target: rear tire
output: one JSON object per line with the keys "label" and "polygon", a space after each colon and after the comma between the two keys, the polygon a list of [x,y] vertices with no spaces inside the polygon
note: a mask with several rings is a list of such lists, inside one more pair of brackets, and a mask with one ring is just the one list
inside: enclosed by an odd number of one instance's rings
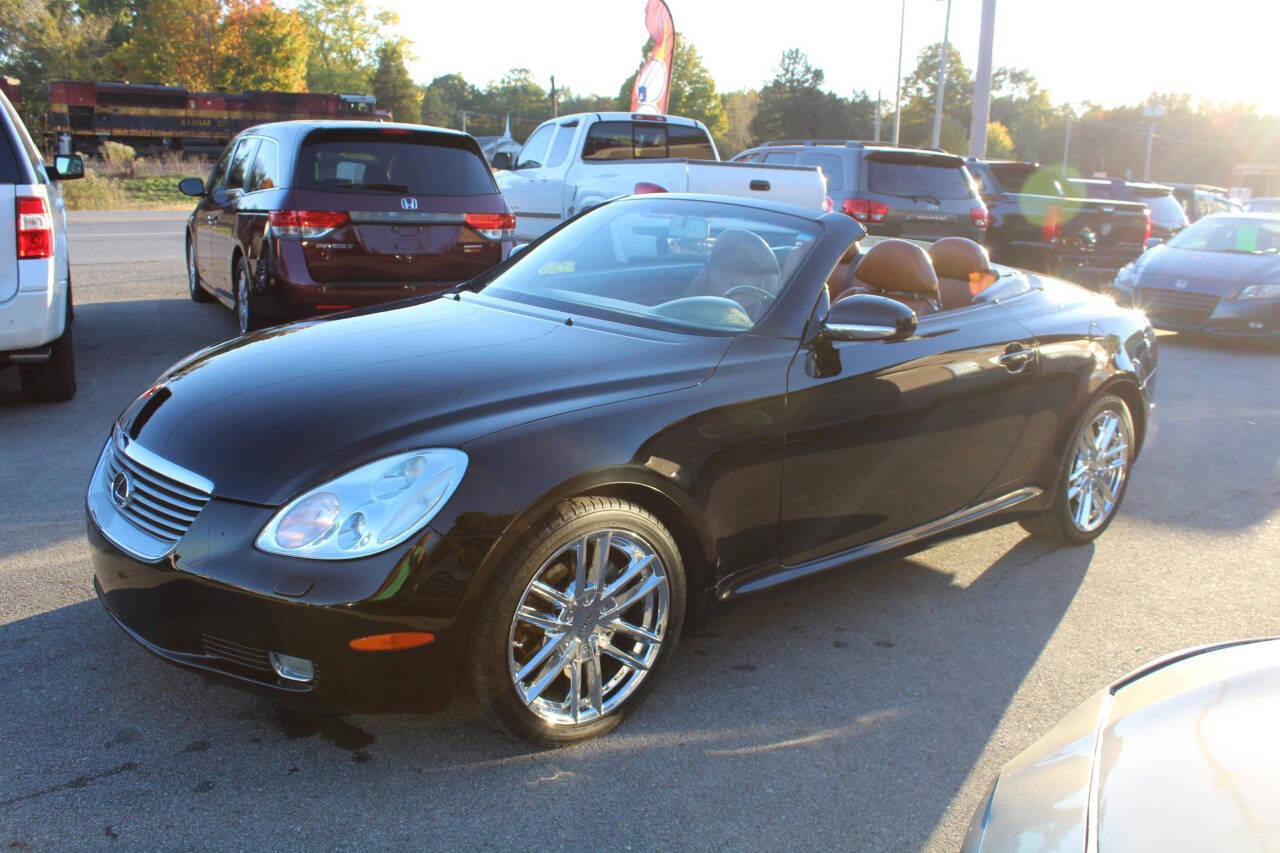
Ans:
{"label": "rear tire", "polygon": [[637,505],[616,498],[592,496],[565,501],[528,534],[493,577],[479,605],[467,654],[466,672],[476,701],[489,722],[512,736],[543,746],[559,747],[610,732],[638,706],[674,652],[684,619],[686,590],[682,559],[672,535],[653,515]]}
{"label": "rear tire", "polygon": [[1090,404],[1068,443],[1053,505],[1043,513],[1020,521],[1021,526],[1031,535],[1062,545],[1073,546],[1087,544],[1102,534],[1117,514],[1127,488],[1134,449],[1134,426],[1128,406],[1121,398],[1107,393]]}
{"label": "rear tire", "polygon": [[189,239],[186,246],[186,252],[189,292],[190,299],[197,303],[207,303],[213,301],[213,296],[200,285],[198,268],[194,248]]}
{"label": "rear tire", "polygon": [[248,264],[243,256],[237,259],[235,267],[235,307],[241,335],[263,328],[269,324],[263,314],[261,307],[257,304],[252,292],[252,283]]}
{"label": "rear tire", "polygon": [[66,313],[66,321],[63,334],[52,343],[49,360],[40,363],[20,365],[20,376],[23,399],[30,402],[58,402],[70,400],[75,394],[77,388],[75,375],[71,301],[70,291],[68,291]]}

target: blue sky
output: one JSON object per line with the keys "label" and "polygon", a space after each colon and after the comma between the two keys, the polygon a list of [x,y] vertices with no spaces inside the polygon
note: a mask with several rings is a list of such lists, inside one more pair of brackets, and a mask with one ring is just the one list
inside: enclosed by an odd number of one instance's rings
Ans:
{"label": "blue sky", "polygon": [[[1251,101],[1267,112],[1280,114],[1280,86],[1276,86],[1276,47],[1280,42],[1280,3],[1275,0],[1071,0],[998,0],[994,64],[1028,67],[1057,100],[1091,100],[1108,105],[1138,102],[1153,90],[1184,92],[1213,101]],[[551,75],[577,92],[614,93],[637,64],[639,45],[644,41],[643,0],[494,0],[472,4],[416,0],[384,0],[383,5],[400,13],[403,32],[413,40],[416,58],[409,67],[416,81],[427,82],[436,75],[455,71],[480,84],[496,79],[511,67],[527,67],[547,86]],[[679,36],[695,43],[722,91],[758,87],[770,77],[784,48],[800,47],[826,72],[828,87],[846,96],[855,89],[882,90],[887,101],[893,98],[900,10],[899,0],[779,0],[775,2],[668,0]],[[941,39],[946,0],[907,0],[905,75],[921,46]],[[971,69],[976,61],[981,0],[952,0],[951,40]]]}

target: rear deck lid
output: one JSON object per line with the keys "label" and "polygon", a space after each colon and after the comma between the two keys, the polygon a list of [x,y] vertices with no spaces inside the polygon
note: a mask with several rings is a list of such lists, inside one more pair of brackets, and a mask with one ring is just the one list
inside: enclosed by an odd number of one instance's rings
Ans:
{"label": "rear deck lid", "polygon": [[[392,127],[383,129],[319,129],[306,136],[299,152],[293,181],[292,210],[273,214],[272,221],[278,235],[301,240],[310,276],[321,283],[402,282],[448,285],[474,277],[500,261],[514,223],[475,140],[461,135]],[[290,221],[289,213],[296,212],[296,224]]]}

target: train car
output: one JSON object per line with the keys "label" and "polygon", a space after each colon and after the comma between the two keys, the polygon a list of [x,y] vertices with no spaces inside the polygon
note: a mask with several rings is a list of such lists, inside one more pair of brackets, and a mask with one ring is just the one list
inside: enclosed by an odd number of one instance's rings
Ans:
{"label": "train car", "polygon": [[139,151],[219,149],[238,132],[254,124],[291,119],[367,119],[389,118],[388,112],[377,110],[374,96],[355,94],[288,93],[257,91],[241,93],[192,92],[180,87],[112,82],[51,81],[47,130],[51,147],[60,139],[69,136],[71,148],[76,152],[93,153],[107,140],[125,143]]}

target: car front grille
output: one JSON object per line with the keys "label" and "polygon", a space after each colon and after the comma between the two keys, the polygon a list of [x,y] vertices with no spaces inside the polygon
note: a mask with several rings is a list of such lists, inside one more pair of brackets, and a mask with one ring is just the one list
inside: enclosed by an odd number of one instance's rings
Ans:
{"label": "car front grille", "polygon": [[1136,301],[1139,308],[1143,309],[1154,325],[1168,325],[1181,328],[1198,327],[1207,321],[1216,307],[1219,300],[1219,296],[1176,290],[1149,288],[1139,288]]}
{"label": "car front grille", "polygon": [[175,466],[166,473],[141,461],[124,448],[122,441],[114,437],[106,449],[103,470],[103,485],[113,500],[115,508],[127,521],[153,537],[171,545],[177,543],[190,527],[211,496],[210,492],[180,478],[183,474]]}
{"label": "car front grille", "polygon": [[205,654],[242,667],[260,671],[271,672],[272,668],[268,654],[266,650],[205,634],[200,640]]}

